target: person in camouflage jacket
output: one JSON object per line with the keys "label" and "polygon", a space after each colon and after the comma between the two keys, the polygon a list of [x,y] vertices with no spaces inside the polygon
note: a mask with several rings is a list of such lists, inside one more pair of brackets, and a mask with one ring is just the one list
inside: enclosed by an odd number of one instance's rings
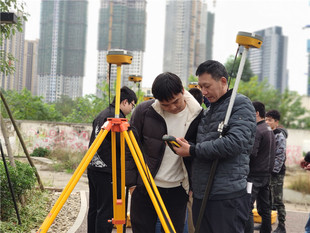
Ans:
{"label": "person in camouflage jacket", "polygon": [[268,125],[272,128],[275,135],[276,144],[275,159],[273,170],[272,172],[270,185],[272,204],[272,209],[277,210],[278,214],[278,219],[279,223],[277,228],[273,233],[286,233],[285,225],[285,221],[286,213],[285,206],[283,202],[283,186],[286,167],[285,165],[286,155],[286,139],[288,135],[286,129],[279,127],[280,113],[276,110],[271,110],[266,113],[266,121]]}

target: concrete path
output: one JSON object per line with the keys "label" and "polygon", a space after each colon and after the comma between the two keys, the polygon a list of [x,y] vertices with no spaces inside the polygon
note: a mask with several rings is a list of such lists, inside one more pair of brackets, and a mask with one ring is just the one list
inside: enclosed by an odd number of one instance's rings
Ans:
{"label": "concrete path", "polygon": [[[308,219],[310,210],[310,195],[304,195],[298,192],[288,189],[284,189],[284,199],[286,203],[286,208],[287,212],[286,223],[287,233],[304,233],[304,227]],[[43,158],[35,158],[34,161],[44,186],[47,187],[53,187],[57,189],[62,189],[65,187],[72,176],[72,174],[61,172],[56,173],[49,170],[47,168],[51,161],[47,159]],[[75,222],[68,232],[71,233],[83,233],[87,232],[87,221],[88,199],[88,180],[86,174],[83,174],[80,179],[73,191],[74,192],[80,192],[81,202],[81,208],[78,216]],[[127,228],[127,233],[132,233],[131,228]],[[277,226],[277,221],[273,226],[273,231]],[[116,228],[112,231],[116,233]]]}

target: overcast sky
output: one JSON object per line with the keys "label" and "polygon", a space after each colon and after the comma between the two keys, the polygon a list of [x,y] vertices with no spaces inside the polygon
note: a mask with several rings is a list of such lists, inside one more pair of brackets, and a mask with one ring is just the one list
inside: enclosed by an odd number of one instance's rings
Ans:
{"label": "overcast sky", "polygon": [[[283,35],[288,36],[288,54],[287,67],[289,71],[289,89],[296,91],[300,94],[306,94],[307,86],[307,61],[306,42],[310,37],[310,29],[303,29],[304,26],[310,24],[310,0],[217,0],[215,1],[207,1],[210,11],[215,12],[215,24],[213,46],[213,59],[225,63],[228,57],[235,54],[238,46],[235,42],[236,36],[239,31],[252,32],[274,26],[281,26]],[[146,43],[146,50],[144,56],[144,65],[142,87],[150,87],[155,77],[162,72],[165,17],[165,0],[147,0],[147,20]],[[88,0],[88,23],[87,46],[83,94],[95,93],[97,69],[97,36],[99,5],[99,0]],[[28,12],[31,15],[26,24],[26,39],[33,40],[39,38],[40,22],[40,0],[25,0]]]}

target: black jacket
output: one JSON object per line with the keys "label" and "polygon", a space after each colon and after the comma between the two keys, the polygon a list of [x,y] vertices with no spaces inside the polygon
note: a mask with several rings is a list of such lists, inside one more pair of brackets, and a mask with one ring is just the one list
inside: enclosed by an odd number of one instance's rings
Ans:
{"label": "black jacket", "polygon": [[250,158],[250,171],[249,176],[270,176],[274,166],[275,154],[275,137],[273,132],[269,125],[263,120],[259,122],[258,121],[257,126],[254,146]]}
{"label": "black jacket", "polygon": [[[152,106],[155,100],[150,100],[140,103],[136,108],[132,115],[130,123],[134,128],[134,132],[136,137],[140,144],[140,148],[142,151],[145,161],[148,166],[154,179],[158,171],[162,161],[164,154],[166,146],[165,142],[161,139],[163,135],[167,134],[167,128],[166,123],[164,119]],[[142,186],[143,184],[141,177],[138,172],[136,165],[130,153],[126,152],[126,186],[130,187],[135,185]],[[186,134],[185,139],[194,143],[196,138],[197,129],[200,119],[202,111],[200,111],[196,118],[191,122]],[[189,177],[191,173],[190,169],[191,167],[191,159],[183,159],[184,163],[186,167]]]}
{"label": "black jacket", "polygon": [[[112,165],[111,142],[111,132],[109,132],[105,138],[88,166],[88,169],[96,170],[98,171],[112,173]],[[90,147],[100,131],[102,126],[107,120],[107,118],[114,118],[115,114],[115,105],[110,103],[110,106],[101,112],[98,115],[93,122],[93,128],[90,139],[89,146]],[[119,144],[120,138],[119,133],[116,133],[116,146],[117,168],[117,172],[120,176],[120,142]],[[125,116],[120,109],[120,118],[125,118]]]}

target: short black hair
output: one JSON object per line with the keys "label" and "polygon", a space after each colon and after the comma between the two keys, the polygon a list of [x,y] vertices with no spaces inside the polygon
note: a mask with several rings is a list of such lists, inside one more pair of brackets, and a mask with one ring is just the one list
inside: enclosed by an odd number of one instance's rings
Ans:
{"label": "short black hair", "polygon": [[[134,91],[127,87],[128,86],[123,86],[120,91],[120,103],[125,100],[127,99],[128,103],[131,103],[133,100],[136,104],[137,102],[137,97]],[[113,102],[114,104],[115,102],[115,96]]]}
{"label": "short black hair", "polygon": [[172,99],[174,95],[176,95],[183,92],[183,87],[181,79],[175,74],[170,72],[166,72],[158,75],[155,79],[152,86],[152,93],[155,99],[157,99],[160,101],[164,101],[162,100],[168,101]]}
{"label": "short black hair", "polygon": [[262,103],[258,101],[256,101],[252,102],[252,103],[254,107],[256,112],[259,112],[259,116],[262,118],[265,118],[266,113],[265,110],[265,105]]}
{"label": "short black hair", "polygon": [[270,117],[274,119],[275,120],[280,121],[281,116],[279,112],[280,111],[275,110],[271,110],[266,113],[266,117]]}
{"label": "short black hair", "polygon": [[202,104],[203,100],[203,96],[201,90],[197,88],[192,88],[189,90],[189,94],[190,92],[196,100],[197,100],[200,105]]}
{"label": "short black hair", "polygon": [[217,81],[221,79],[219,78],[225,77],[227,81],[228,79],[228,74],[224,65],[217,61],[213,60],[207,60],[199,65],[196,71],[196,76],[198,76],[204,73],[207,73],[211,75],[213,79],[217,80]]}

